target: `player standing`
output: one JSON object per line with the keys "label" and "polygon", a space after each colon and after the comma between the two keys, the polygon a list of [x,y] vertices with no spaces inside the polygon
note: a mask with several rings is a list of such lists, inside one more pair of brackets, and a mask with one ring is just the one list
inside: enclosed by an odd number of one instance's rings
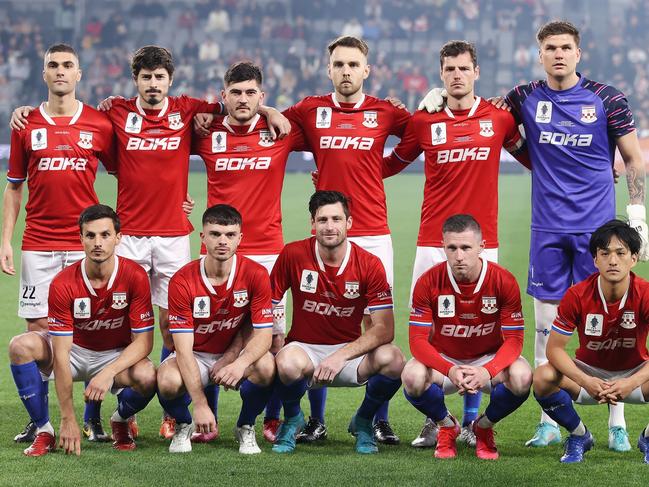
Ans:
{"label": "player standing", "polygon": [[[536,399],[547,414],[570,432],[561,461],[565,463],[581,462],[585,452],[593,447],[593,438],[574,408],[573,401],[579,404],[614,404],[625,402],[645,404],[649,399],[649,353],[646,344],[649,327],[649,283],[630,272],[637,262],[642,242],[637,232],[626,223],[619,220],[612,220],[597,229],[591,236],[589,248],[598,272],[568,289],[560,304],[547,345],[547,363],[538,367],[534,373],[534,389]],[[644,462],[649,464],[649,425],[639,434],[638,447],[644,454]],[[574,360],[564,350],[575,330],[580,339]]]}
{"label": "player standing", "polygon": [[524,335],[524,327],[519,288],[514,276],[502,267],[481,257],[485,245],[479,224],[471,215],[453,215],[444,222],[442,230],[443,246],[447,261],[430,268],[419,278],[414,288],[410,321],[410,347],[414,357],[406,364],[402,376],[406,398],[419,410],[438,424],[439,431],[435,453],[435,458],[454,458],[457,453],[455,442],[460,433],[460,426],[444,405],[444,395],[456,391],[470,394],[482,389],[491,392],[491,400],[484,413],[473,422],[471,427],[476,437],[476,454],[478,458],[494,460],[499,456],[494,440],[493,425],[520,407],[529,395],[532,376],[531,367],[521,355]]}

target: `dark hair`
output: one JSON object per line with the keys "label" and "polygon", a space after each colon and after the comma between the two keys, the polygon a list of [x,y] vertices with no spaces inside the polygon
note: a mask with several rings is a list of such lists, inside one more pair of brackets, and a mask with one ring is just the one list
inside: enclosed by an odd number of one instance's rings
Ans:
{"label": "dark hair", "polygon": [[327,47],[328,52],[330,57],[336,47],[349,47],[358,49],[367,57],[369,52],[369,48],[366,42],[356,37],[352,36],[340,36],[329,43]]}
{"label": "dark hair", "polygon": [[218,204],[208,208],[203,214],[202,219],[202,225],[211,224],[224,225],[242,225],[242,219],[241,215],[234,207],[224,204]]}
{"label": "dark hair", "polygon": [[440,50],[440,67],[443,67],[444,58],[449,57],[456,57],[464,53],[469,53],[473,64],[474,69],[477,65],[477,52],[474,44],[464,40],[452,40],[445,43]]}
{"label": "dark hair", "polygon": [[78,222],[81,235],[83,231],[83,225],[89,222],[107,218],[111,219],[116,233],[119,233],[121,229],[120,219],[114,210],[109,206],[101,204],[95,204],[84,209],[79,218]]}
{"label": "dark hair", "polygon": [[131,63],[132,74],[136,79],[141,69],[154,70],[160,68],[166,69],[171,79],[173,77],[174,69],[173,58],[171,52],[167,49],[163,47],[150,45],[139,48],[134,54]]}
{"label": "dark hair", "polygon": [[339,203],[342,205],[344,213],[347,219],[350,216],[348,199],[343,193],[336,191],[317,190],[311,197],[309,201],[309,211],[312,219],[315,219],[315,215],[318,209],[322,207],[322,206]]}
{"label": "dark hair", "polygon": [[44,57],[46,57],[50,54],[54,53],[63,52],[73,54],[78,61],[79,57],[75,49],[71,46],[67,44],[63,43],[58,43],[49,46],[45,52]]}
{"label": "dark hair", "polygon": [[537,33],[537,40],[540,45],[546,38],[550,36],[567,34],[573,36],[575,42],[578,48],[580,44],[580,34],[578,29],[571,23],[567,21],[552,21],[541,26]]}
{"label": "dark hair", "polygon": [[640,251],[642,243],[641,237],[635,229],[629,226],[627,222],[617,219],[613,219],[598,228],[591,236],[589,244],[589,249],[592,256],[596,256],[598,249],[604,250],[608,248],[612,237],[616,237],[629,249],[631,253],[637,255]]}
{"label": "dark hair", "polygon": [[258,66],[251,62],[239,62],[234,64],[229,67],[224,76],[224,84],[227,88],[229,84],[252,80],[255,80],[260,87],[262,84],[262,74],[261,70]]}
{"label": "dark hair", "polygon": [[459,233],[470,230],[473,231],[480,236],[482,235],[481,228],[479,224],[472,215],[466,214],[456,214],[446,219],[442,228],[442,233]]}

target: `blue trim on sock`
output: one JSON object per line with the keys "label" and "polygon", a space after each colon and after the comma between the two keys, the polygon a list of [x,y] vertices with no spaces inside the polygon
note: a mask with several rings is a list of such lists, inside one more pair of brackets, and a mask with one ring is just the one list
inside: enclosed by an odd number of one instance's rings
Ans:
{"label": "blue trim on sock", "polygon": [[465,394],[463,397],[463,413],[462,426],[467,426],[478,417],[478,414],[483,393],[479,392],[475,394]]}

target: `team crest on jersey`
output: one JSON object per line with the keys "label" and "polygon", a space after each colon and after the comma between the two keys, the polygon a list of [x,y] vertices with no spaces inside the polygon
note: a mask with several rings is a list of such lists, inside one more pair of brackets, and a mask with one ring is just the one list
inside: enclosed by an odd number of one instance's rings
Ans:
{"label": "team crest on jersey", "polygon": [[359,297],[360,295],[359,290],[359,286],[360,288],[359,282],[345,282],[345,291],[343,295],[345,298],[350,299],[355,299]]}
{"label": "team crest on jersey", "polygon": [[622,319],[620,325],[623,328],[628,329],[632,329],[636,327],[635,317],[635,313],[632,311],[625,311],[622,316]]}
{"label": "team crest on jersey", "polygon": [[91,132],[80,131],[79,134],[79,138],[78,145],[83,148],[86,149],[92,149],[92,147],[93,133]]}
{"label": "team crest on jersey", "polygon": [[210,301],[209,297],[205,296],[199,296],[194,298],[193,309],[193,318],[208,318],[210,315]]}
{"label": "team crest on jersey", "polygon": [[374,128],[378,127],[378,112],[376,111],[364,111],[363,114],[363,122],[362,124],[366,127],[370,128]]}
{"label": "team crest on jersey", "polygon": [[259,134],[259,145],[262,147],[271,147],[275,142],[272,138],[270,131],[266,130],[261,130]]}
{"label": "team crest on jersey", "polygon": [[446,131],[446,123],[435,123],[431,124],[431,140],[433,146],[438,145],[445,144],[447,140]]}
{"label": "team crest on jersey", "polygon": [[332,114],[332,109],[329,107],[318,107],[316,111],[316,128],[330,128],[331,124]]}
{"label": "team crest on jersey", "polygon": [[128,305],[127,300],[127,294],[125,293],[113,293],[113,303],[111,307],[114,309],[123,309]]}
{"label": "team crest on jersey", "polygon": [[585,335],[592,336],[602,336],[604,319],[602,314],[587,314],[585,323],[585,327],[584,331]]}
{"label": "team crest on jersey", "polygon": [[31,147],[32,151],[41,150],[47,148],[47,128],[42,128],[31,131]]}
{"label": "team crest on jersey", "polygon": [[233,292],[234,300],[234,306],[237,307],[242,307],[246,306],[249,302],[249,300],[247,290],[243,289],[245,290],[236,290]]}
{"label": "team crest on jersey", "polygon": [[482,296],[482,305],[481,312],[487,314],[495,314],[498,310],[496,297],[492,297]]}
{"label": "team crest on jersey", "polygon": [[272,312],[273,319],[276,321],[282,320],[285,316],[285,312],[284,305],[280,303],[274,306]]}
{"label": "team crest on jersey", "polygon": [[225,152],[227,147],[227,133],[222,131],[212,132],[211,140],[212,142],[212,153],[218,153]]}
{"label": "team crest on jersey", "polygon": [[82,298],[75,298],[73,305],[73,317],[79,319],[86,319],[90,318],[91,314],[91,303],[89,297]]}
{"label": "team crest on jersey", "polygon": [[316,293],[318,278],[318,273],[311,270],[306,269],[302,271],[302,275],[300,283],[300,290],[304,292],[315,294]]}
{"label": "team crest on jersey", "polygon": [[581,121],[585,123],[592,123],[597,120],[596,111],[596,106],[581,106]]}
{"label": "team crest on jersey", "polygon": [[438,317],[443,318],[449,318],[455,316],[455,295],[440,295],[438,298]]}
{"label": "team crest on jersey", "polygon": [[142,116],[135,112],[131,112],[127,115],[124,131],[128,133],[136,134],[141,132],[143,119]]}
{"label": "team crest on jersey", "polygon": [[492,120],[479,120],[480,130],[479,134],[484,137],[492,137],[494,134]]}
{"label": "team crest on jersey", "polygon": [[537,104],[535,120],[538,123],[547,123],[551,122],[552,116],[552,103],[548,101],[539,101]]}
{"label": "team crest on jersey", "polygon": [[179,112],[173,112],[175,113],[170,113],[168,116],[168,122],[169,128],[176,130],[181,128],[185,125],[182,121],[181,116]]}

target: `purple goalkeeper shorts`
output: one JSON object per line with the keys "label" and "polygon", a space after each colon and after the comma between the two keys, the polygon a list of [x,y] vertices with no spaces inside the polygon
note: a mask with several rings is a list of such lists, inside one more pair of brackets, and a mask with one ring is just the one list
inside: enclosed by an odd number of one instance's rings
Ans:
{"label": "purple goalkeeper shorts", "polygon": [[593,260],[589,250],[590,233],[574,234],[568,234],[552,233],[532,230],[531,235],[527,294],[541,300],[560,300],[570,286],[583,280],[596,271]]}

